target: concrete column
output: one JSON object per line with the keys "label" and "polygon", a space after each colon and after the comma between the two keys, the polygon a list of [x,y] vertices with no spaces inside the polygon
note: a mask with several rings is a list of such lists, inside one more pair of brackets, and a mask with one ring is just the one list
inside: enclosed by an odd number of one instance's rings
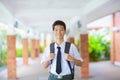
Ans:
{"label": "concrete column", "polygon": [[[116,12],[114,15],[115,18],[113,18],[114,20],[114,28],[118,29],[113,32],[114,34],[114,53],[112,53],[114,58],[114,64],[118,65],[119,67],[120,65],[120,12]],[[111,56],[112,56],[112,55],[111,54]],[[111,57],[111,59],[112,59],[112,58]]]}
{"label": "concrete column", "polygon": [[110,57],[111,63],[114,63],[115,61],[115,32],[112,30],[115,26],[115,12],[113,15],[113,24],[111,30],[111,38],[110,47],[111,45],[110,50],[111,52]]}
{"label": "concrete column", "polygon": [[23,65],[28,65],[28,39],[24,38],[23,40],[22,38],[23,47],[22,51],[23,61]]}
{"label": "concrete column", "polygon": [[40,44],[39,40],[36,40],[36,46],[35,51],[37,55],[38,58],[40,51],[39,44],[40,46]]}
{"label": "concrete column", "polygon": [[36,40],[34,39],[32,39],[31,46],[31,58],[34,59],[36,58],[36,50],[35,52],[36,46]]}
{"label": "concrete column", "polygon": [[89,59],[88,46],[88,34],[81,34],[80,37],[80,52],[81,56],[83,59],[83,63],[81,67],[80,73],[81,75],[80,76],[81,78],[85,78],[89,77]]}
{"label": "concrete column", "polygon": [[115,21],[116,19],[115,24],[116,26],[119,30],[117,31],[116,32],[115,38],[116,36],[115,41],[115,47],[116,45],[115,49],[115,53],[116,51],[115,58],[116,58],[115,61],[116,59],[115,63],[116,65],[116,63],[119,64],[120,67],[120,15],[120,11],[116,13],[116,17]]}
{"label": "concrete column", "polygon": [[7,66],[8,78],[15,79],[16,79],[16,36],[14,35],[7,35]]}

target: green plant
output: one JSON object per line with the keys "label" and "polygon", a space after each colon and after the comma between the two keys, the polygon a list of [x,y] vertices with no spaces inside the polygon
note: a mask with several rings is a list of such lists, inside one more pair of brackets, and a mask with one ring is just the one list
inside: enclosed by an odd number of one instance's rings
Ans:
{"label": "green plant", "polygon": [[101,41],[99,37],[98,39],[92,36],[89,36],[89,46],[90,60],[93,61],[98,61],[101,55],[100,50],[101,52],[102,48],[100,45],[101,42],[99,41]]}
{"label": "green plant", "polygon": [[93,30],[90,32],[88,40],[89,46],[90,61],[97,61],[103,59],[101,58],[108,59],[109,59],[110,55],[109,48],[110,50],[109,46],[110,48],[110,41],[105,39],[106,37],[107,35],[108,37],[108,30],[104,29],[102,29],[97,31]]}
{"label": "green plant", "polygon": [[2,28],[1,30],[0,28],[0,66],[6,65],[6,56],[7,58],[6,54],[7,56],[6,47],[6,29]]}
{"label": "green plant", "polygon": [[16,48],[16,57],[22,57],[22,48],[20,47],[21,48]]}
{"label": "green plant", "polygon": [[0,50],[0,66],[6,65],[6,61],[7,55],[6,49],[2,50]]}
{"label": "green plant", "polygon": [[104,57],[109,60],[110,58],[110,42],[104,42],[103,41],[102,46],[104,46],[104,50],[103,48],[104,53]]}
{"label": "green plant", "polygon": [[43,46],[40,45],[39,48],[40,49],[40,53],[44,52],[43,51]]}
{"label": "green plant", "polygon": [[31,52],[31,46],[29,44],[28,49],[28,56],[30,56]]}

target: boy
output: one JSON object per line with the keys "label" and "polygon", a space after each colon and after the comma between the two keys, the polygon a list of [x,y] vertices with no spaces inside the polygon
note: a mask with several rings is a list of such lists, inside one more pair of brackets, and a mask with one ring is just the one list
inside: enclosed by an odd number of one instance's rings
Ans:
{"label": "boy", "polygon": [[[49,65],[50,67],[50,72],[49,70],[50,74],[48,80],[71,80],[73,79],[71,70],[72,68],[73,70],[74,66],[74,65],[81,66],[82,64],[82,58],[81,58],[77,49],[74,45],[74,44],[71,43],[69,51],[69,54],[65,53],[64,51],[66,46],[66,42],[64,40],[64,36],[66,33],[66,25],[63,21],[59,20],[58,20],[54,22],[52,26],[54,36],[56,37],[56,40],[54,44],[54,53],[51,54],[50,51],[50,45],[45,48],[44,53],[42,57],[42,58],[41,62],[44,67],[47,68]],[[70,65],[67,63],[70,62]],[[70,68],[71,66],[71,69]]]}

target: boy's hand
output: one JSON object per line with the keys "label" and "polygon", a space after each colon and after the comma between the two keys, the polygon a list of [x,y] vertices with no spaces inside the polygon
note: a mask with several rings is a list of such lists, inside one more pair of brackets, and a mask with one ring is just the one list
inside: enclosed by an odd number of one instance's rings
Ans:
{"label": "boy's hand", "polygon": [[49,53],[51,54],[47,57],[47,61],[49,61],[53,59],[54,59],[55,56],[54,53]]}
{"label": "boy's hand", "polygon": [[74,62],[74,58],[68,54],[66,53],[65,52],[64,57],[65,59],[71,62]]}
{"label": "boy's hand", "polygon": [[47,58],[47,59],[42,63],[45,69],[46,68],[50,65],[49,64],[48,62],[53,59],[54,59],[55,56],[54,53],[50,53]]}

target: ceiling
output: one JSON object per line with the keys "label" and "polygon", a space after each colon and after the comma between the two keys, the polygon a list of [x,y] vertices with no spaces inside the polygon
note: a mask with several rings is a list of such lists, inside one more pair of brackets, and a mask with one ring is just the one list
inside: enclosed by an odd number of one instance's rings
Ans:
{"label": "ceiling", "polygon": [[[6,19],[11,18],[6,22],[11,23],[13,23],[14,25],[15,20],[19,21],[20,26],[17,27],[23,29],[27,28],[30,28],[35,31],[42,32],[50,32],[51,30],[51,26],[54,21],[59,19],[65,21],[66,24],[68,28],[71,28],[73,23],[77,21],[79,19],[82,23],[82,24],[86,23],[85,24],[95,20],[101,17],[117,11],[120,10],[120,5],[119,7],[120,1],[120,0],[0,0],[0,2],[2,6],[0,9],[0,11],[7,12],[9,13],[9,17],[6,17],[5,19],[6,13],[5,14],[0,13],[0,18],[2,14],[3,16],[4,14],[4,19],[3,17],[0,21],[6,21]],[[3,9],[5,10],[2,10]],[[11,16],[13,17],[10,17]]]}

